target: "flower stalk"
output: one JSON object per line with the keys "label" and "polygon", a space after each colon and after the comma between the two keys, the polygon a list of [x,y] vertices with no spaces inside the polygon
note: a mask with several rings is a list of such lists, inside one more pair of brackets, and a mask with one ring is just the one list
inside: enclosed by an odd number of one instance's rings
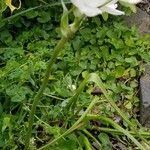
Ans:
{"label": "flower stalk", "polygon": [[[74,22],[72,23],[74,27],[74,30],[72,30],[72,26],[69,26],[69,24],[67,29],[66,27],[66,23],[65,26],[65,32],[63,29],[62,37],[54,49],[54,52],[51,58],[48,63],[44,78],[41,86],[34,98],[33,101],[32,107],[29,115],[28,124],[28,129],[27,134],[25,140],[25,150],[29,150],[30,140],[30,139],[32,132],[32,128],[34,120],[34,116],[36,111],[36,108],[47,85],[49,81],[49,77],[51,72],[51,69],[57,58],[57,57],[63,48],[66,43],[72,38],[75,33],[79,28],[83,19],[83,17],[79,17],[77,20],[75,16]],[[63,20],[65,22],[67,21],[66,18],[64,19],[62,19],[61,22],[61,24]],[[63,15],[62,18],[64,17]],[[62,30],[62,27],[61,28]],[[63,34],[64,33],[66,34]]]}
{"label": "flower stalk", "polygon": [[45,89],[48,83],[50,74],[51,73],[51,69],[53,65],[56,60],[58,55],[64,46],[65,44],[68,40],[67,38],[63,37],[62,37],[60,41],[58,43],[54,50],[54,52],[51,58],[48,63],[48,64],[45,74],[42,84],[40,88],[34,98],[33,101],[32,107],[29,115],[29,120],[28,129],[25,141],[25,150],[28,150],[29,149],[30,139],[32,132],[32,128],[34,120],[34,115],[36,111],[36,108],[38,104]]}

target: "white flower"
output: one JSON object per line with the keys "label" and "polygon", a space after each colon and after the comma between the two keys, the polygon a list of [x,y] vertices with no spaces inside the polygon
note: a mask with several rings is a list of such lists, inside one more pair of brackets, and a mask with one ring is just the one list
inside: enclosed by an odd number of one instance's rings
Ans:
{"label": "white flower", "polygon": [[102,12],[106,12],[113,15],[122,15],[125,13],[116,9],[118,7],[117,2],[119,0],[112,0],[111,2],[100,8],[102,11]]}
{"label": "white flower", "polygon": [[72,3],[79,9],[81,13],[86,15],[87,16],[92,17],[102,13],[105,12],[115,15],[122,15],[125,13],[116,9],[117,8],[117,4],[118,0],[111,0],[113,1],[107,0],[71,0]]}
{"label": "white flower", "polygon": [[142,1],[143,0],[119,0],[126,3],[135,4],[136,4]]}

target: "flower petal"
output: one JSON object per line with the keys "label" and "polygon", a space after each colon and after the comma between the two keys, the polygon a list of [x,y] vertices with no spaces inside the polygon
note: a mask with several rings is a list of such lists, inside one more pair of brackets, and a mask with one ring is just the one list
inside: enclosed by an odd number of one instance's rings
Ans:
{"label": "flower petal", "polygon": [[124,15],[125,13],[116,9],[117,8],[117,4],[113,4],[105,6],[101,8],[100,7],[101,11],[106,12],[113,15]]}
{"label": "flower petal", "polygon": [[142,1],[143,0],[119,0],[126,3],[136,4]]}
{"label": "flower petal", "polygon": [[102,14],[102,12],[99,8],[89,7],[86,7],[82,8],[82,10],[79,10],[87,16],[89,17],[98,16],[96,15]]}
{"label": "flower petal", "polygon": [[89,6],[92,7],[99,7],[107,2],[109,0],[81,0],[79,1],[83,1],[84,4]]}
{"label": "flower petal", "polygon": [[106,5],[115,4],[119,1],[117,0],[113,0],[111,1]]}
{"label": "flower petal", "polygon": [[81,8],[84,4],[84,6],[93,7],[99,7],[107,2],[109,0],[92,0],[94,1],[88,0],[71,0],[71,1],[76,7]]}
{"label": "flower petal", "polygon": [[[86,15],[87,16],[91,17],[95,16],[99,14],[102,14],[102,12],[106,12],[114,15],[122,15],[125,13],[116,9],[117,8],[117,4],[115,4],[119,1],[117,0],[113,0],[109,2],[108,0],[71,0],[72,3],[78,8],[81,13]],[[104,5],[106,2],[107,2],[109,3],[104,6],[101,5]],[[122,1],[126,1],[126,0],[120,0]],[[132,0],[128,0],[127,1],[131,1]]]}
{"label": "flower petal", "polygon": [[[86,0],[71,0],[72,3],[79,9],[82,14],[84,14],[89,17],[92,17],[102,13],[102,12],[99,8],[95,7],[97,6],[93,7],[87,4],[87,2],[85,3]],[[89,3],[91,3],[90,1]]]}

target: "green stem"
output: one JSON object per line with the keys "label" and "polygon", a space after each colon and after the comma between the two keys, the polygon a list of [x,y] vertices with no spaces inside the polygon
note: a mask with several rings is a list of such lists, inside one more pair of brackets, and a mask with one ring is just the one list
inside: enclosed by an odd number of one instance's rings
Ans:
{"label": "green stem", "polygon": [[66,107],[66,109],[74,111],[74,110],[76,107],[76,103],[80,94],[83,90],[85,86],[86,85],[88,80],[89,80],[89,75],[87,75],[83,81],[81,83],[77,89],[74,95],[73,96],[69,101]]}
{"label": "green stem", "polygon": [[81,133],[80,132],[80,136],[82,140],[82,141],[84,144],[85,150],[92,150],[92,147],[87,137]]}
{"label": "green stem", "polygon": [[68,30],[68,32],[67,37],[63,36],[62,37],[61,39],[56,46],[54,50],[54,52],[50,60],[49,61],[45,75],[44,79],[40,88],[34,98],[33,103],[29,117],[29,125],[25,141],[25,150],[28,150],[29,148],[30,140],[32,129],[34,118],[34,116],[38,102],[39,102],[42,95],[48,83],[49,79],[49,78],[51,71],[52,66],[56,60],[57,57],[59,53],[64,46],[67,41],[71,38],[72,38],[76,31],[78,30],[83,19],[82,17],[81,17],[76,20],[74,20],[74,23],[73,23],[75,27],[76,27],[74,31],[72,30]]}
{"label": "green stem", "polygon": [[116,111],[124,120],[127,124],[128,122],[129,127],[133,129],[135,133],[136,132],[138,134],[141,139],[142,140],[147,144],[149,145],[149,143],[138,133],[136,128],[123,112],[120,110],[112,98],[111,98],[106,90],[106,89],[103,84],[103,83],[97,74],[93,73],[91,73],[90,81],[95,82],[97,85],[99,87],[106,98],[107,100]]}
{"label": "green stem", "polygon": [[90,132],[85,129],[81,130],[89,137],[92,139],[94,140],[92,141],[95,141],[98,145],[100,150],[101,146],[100,142],[90,133]]}
{"label": "green stem", "polygon": [[[97,127],[95,126],[93,127],[92,128],[92,129],[96,129],[96,130],[109,133],[113,135],[125,135],[123,133],[118,130],[110,128],[101,127]],[[141,131],[140,130],[140,134],[145,138],[150,139],[150,133],[149,132]],[[140,136],[136,133],[132,131],[128,131],[129,133],[135,137],[139,137]]]}
{"label": "green stem", "polygon": [[32,131],[33,122],[34,120],[34,116],[38,102],[39,102],[44,90],[45,90],[46,87],[48,83],[49,79],[49,78],[51,71],[52,66],[56,60],[57,57],[59,53],[62,49],[62,48],[64,45],[68,40],[67,38],[63,37],[62,37],[60,41],[58,43],[54,50],[54,52],[50,60],[49,61],[45,75],[41,86],[34,98],[33,103],[29,117],[29,124],[27,133],[25,141],[25,150],[28,150],[29,149],[30,139]]}
{"label": "green stem", "polygon": [[67,100],[62,98],[49,94],[45,93],[44,93],[42,94],[44,95],[51,98],[62,101]]}
{"label": "green stem", "polygon": [[103,117],[103,116],[88,114],[90,115],[86,115],[88,116],[84,119],[87,120],[95,120],[93,119],[98,120],[109,123],[110,124],[116,129],[121,132],[129,138],[130,138],[135,145],[138,146],[139,149],[142,150],[146,150],[132,135],[126,130],[124,129],[115,122],[112,120],[106,117]]}
{"label": "green stem", "polygon": [[65,132],[61,135],[53,140],[49,142],[45,145],[38,149],[36,150],[43,150],[48,148],[48,147],[56,142],[62,138],[63,138],[75,130],[80,127],[80,124],[84,118],[85,118],[88,113],[93,107],[97,102],[99,99],[96,97],[95,97],[90,104],[86,110],[78,120],[73,124],[71,128],[70,128]]}

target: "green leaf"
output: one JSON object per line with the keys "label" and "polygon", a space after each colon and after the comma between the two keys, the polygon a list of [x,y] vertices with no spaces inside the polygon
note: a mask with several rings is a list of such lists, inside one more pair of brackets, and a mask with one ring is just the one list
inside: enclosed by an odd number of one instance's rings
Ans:
{"label": "green leaf", "polygon": [[72,133],[72,135],[67,136],[67,138],[63,139],[58,142],[58,144],[54,145],[56,146],[51,149],[55,150],[78,150],[78,145],[77,141],[76,136],[75,137]]}
{"label": "green leaf", "polygon": [[109,17],[108,13],[104,12],[103,14],[102,12],[102,16],[105,21],[109,20],[108,19],[108,15]]}
{"label": "green leaf", "polygon": [[[51,17],[49,12],[41,11],[43,12],[39,13],[39,17],[37,18],[38,22],[43,23],[45,23],[50,22],[51,18]],[[36,14],[35,13],[35,15],[36,15]]]}
{"label": "green leaf", "polygon": [[112,150],[111,141],[110,143],[109,136],[105,133],[100,133],[98,136],[99,139],[102,143],[102,149],[105,150]]}
{"label": "green leaf", "polygon": [[138,64],[138,62],[136,58],[134,57],[128,57],[130,58],[125,58],[125,62],[126,62],[133,66],[137,66]]}
{"label": "green leaf", "polygon": [[135,47],[135,44],[132,38],[131,37],[127,37],[125,40],[125,44],[130,47]]}
{"label": "green leaf", "polygon": [[7,129],[5,128],[9,128],[11,125],[10,121],[10,117],[4,117],[3,122],[2,130],[1,131],[3,132]]}
{"label": "green leaf", "polygon": [[100,48],[102,53],[103,59],[107,61],[108,59],[109,61],[110,56],[108,47],[106,46],[101,46]]}
{"label": "green leaf", "polygon": [[[30,11],[32,12],[27,12],[25,15],[27,18],[32,19],[38,16],[39,14],[39,12],[37,11]],[[39,21],[43,20],[39,18]],[[48,21],[50,18],[47,19]],[[46,19],[45,19],[45,20],[46,20]]]}
{"label": "green leaf", "polygon": [[133,68],[131,68],[130,71],[130,77],[136,77],[137,74],[135,69]]}
{"label": "green leaf", "polygon": [[126,109],[131,110],[133,106],[131,102],[131,101],[126,100],[124,104],[125,108],[128,108]]}
{"label": "green leaf", "polygon": [[124,47],[124,43],[122,39],[113,38],[110,40],[109,41],[115,48],[116,49],[122,49]]}
{"label": "green leaf", "polygon": [[132,12],[136,13],[136,5],[129,3],[127,3],[123,1],[119,1],[121,5],[123,5],[125,7],[129,7],[130,8]]}
{"label": "green leaf", "polygon": [[123,76],[125,71],[125,68],[121,66],[120,66],[116,67],[116,68],[114,72],[116,78],[119,78]]}
{"label": "green leaf", "polygon": [[7,6],[4,0],[1,0],[0,3],[0,17],[1,17],[3,12],[7,7]]}
{"label": "green leaf", "polygon": [[26,87],[15,85],[13,85],[8,88],[6,90],[7,95],[10,96],[12,102],[23,102],[25,100],[26,96],[26,95],[30,93],[30,90]]}

